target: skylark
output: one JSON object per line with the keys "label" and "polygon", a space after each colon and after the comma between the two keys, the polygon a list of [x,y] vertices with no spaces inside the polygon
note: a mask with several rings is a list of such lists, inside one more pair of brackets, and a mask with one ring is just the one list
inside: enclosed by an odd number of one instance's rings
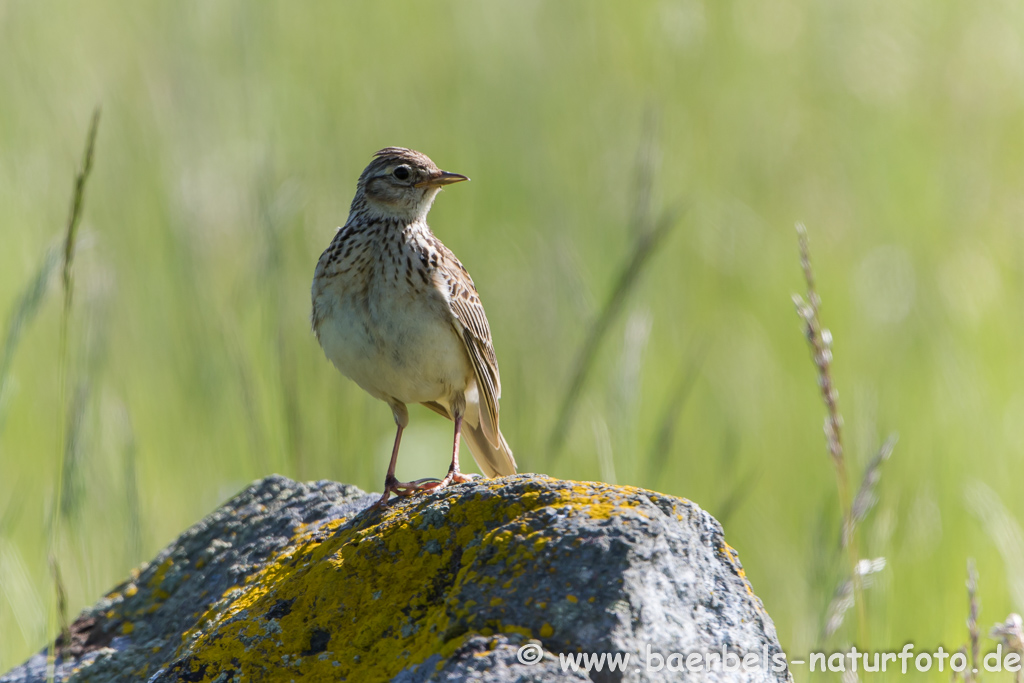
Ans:
{"label": "skylark", "polygon": [[[440,170],[427,156],[409,149],[394,147],[380,150],[360,176],[348,219],[319,259],[312,284],[312,327],[325,354],[340,372],[392,408],[397,430],[383,493],[376,505],[385,505],[391,492],[401,495],[471,480],[459,471],[460,434],[464,436],[480,469],[489,477],[515,474],[517,463],[499,428],[500,379],[488,322],[473,281],[458,259],[430,230],[425,219],[433,202],[443,186],[469,179],[465,176]],[[420,403],[455,422],[451,466],[443,480],[397,481],[395,470],[402,433],[408,422],[408,403]]]}

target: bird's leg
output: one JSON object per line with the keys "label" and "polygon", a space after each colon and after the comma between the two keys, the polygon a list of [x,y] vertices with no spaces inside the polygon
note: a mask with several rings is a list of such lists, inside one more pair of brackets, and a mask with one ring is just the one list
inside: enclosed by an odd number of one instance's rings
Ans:
{"label": "bird's leg", "polygon": [[449,470],[446,476],[435,488],[443,488],[453,483],[465,483],[473,480],[474,476],[462,474],[459,467],[459,457],[460,435],[463,416],[461,410],[454,410],[454,438],[452,460]]}
{"label": "bird's leg", "polygon": [[380,499],[375,503],[374,507],[382,507],[386,505],[392,490],[399,494],[398,485],[399,483],[395,476],[395,471],[397,463],[397,457],[404,425],[399,422],[396,414],[397,431],[394,444],[389,466],[385,480],[384,489],[383,493]]}
{"label": "bird's leg", "polygon": [[392,409],[397,427],[397,431],[387,474],[385,480],[384,491],[380,499],[373,506],[379,508],[386,505],[392,491],[400,496],[408,496],[420,491],[432,488],[437,485],[437,479],[422,479],[411,482],[400,482],[395,475],[398,453],[402,434],[408,423],[408,413],[405,405],[397,402],[392,404]]}

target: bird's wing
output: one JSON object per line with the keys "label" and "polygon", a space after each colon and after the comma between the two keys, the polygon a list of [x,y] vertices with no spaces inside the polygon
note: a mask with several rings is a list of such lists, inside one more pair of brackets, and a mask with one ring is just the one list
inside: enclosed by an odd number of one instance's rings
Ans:
{"label": "bird's wing", "polygon": [[453,322],[463,341],[474,368],[480,397],[480,416],[481,426],[489,442],[497,447],[500,441],[499,432],[499,399],[501,395],[500,376],[496,357],[492,344],[492,338],[485,312],[471,277],[453,253],[434,237],[432,246],[439,252],[440,261],[437,273],[447,286],[450,309],[454,316]]}

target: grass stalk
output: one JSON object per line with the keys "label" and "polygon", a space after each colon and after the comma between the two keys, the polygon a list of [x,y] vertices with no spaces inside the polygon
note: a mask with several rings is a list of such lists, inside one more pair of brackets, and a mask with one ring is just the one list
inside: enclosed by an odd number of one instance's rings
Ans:
{"label": "grass stalk", "polygon": [[596,319],[590,327],[573,365],[570,383],[561,403],[556,421],[548,442],[548,451],[552,462],[559,456],[573,421],[583,387],[590,372],[601,344],[612,324],[619,316],[627,299],[654,252],[678,223],[679,210],[670,210],[663,215],[652,229],[642,234],[636,241],[632,253],[621,271],[609,296]]}
{"label": "grass stalk", "polygon": [[4,422],[4,406],[7,395],[7,384],[14,357],[25,330],[36,316],[41,308],[53,273],[60,261],[60,251],[56,246],[47,251],[35,274],[19,295],[7,323],[3,348],[0,354],[0,431],[2,431]]}
{"label": "grass stalk", "polygon": [[[853,526],[857,525],[864,520],[877,501],[874,491],[880,478],[880,469],[882,464],[889,459],[898,440],[898,435],[892,434],[887,439],[865,469],[860,485],[852,503],[852,510]],[[844,539],[844,545],[850,540]]]}
{"label": "grass stalk", "polygon": [[[990,637],[1001,641],[1008,651],[1015,653],[1019,656],[1024,657],[1024,620],[1018,613],[1011,613],[1004,622],[995,624],[990,632]],[[1019,670],[1014,673],[1014,683],[1024,683],[1024,671]]]}
{"label": "grass stalk", "polygon": [[552,463],[559,457],[573,422],[583,388],[591,371],[598,351],[611,326],[621,313],[626,301],[653,253],[676,225],[679,212],[676,208],[663,214],[657,222],[653,221],[651,209],[657,152],[656,144],[658,117],[655,108],[648,106],[644,117],[642,139],[638,149],[632,208],[630,214],[629,229],[634,238],[633,251],[618,276],[607,300],[588,330],[574,361],[570,382],[561,402],[548,442],[548,454]]}
{"label": "grass stalk", "polygon": [[[63,302],[60,331],[59,362],[59,415],[58,419],[59,441],[54,502],[50,517],[48,558],[54,583],[54,594],[48,616],[48,633],[54,633],[59,623],[64,642],[70,642],[67,614],[67,595],[61,576],[58,554],[58,548],[67,452],[67,374],[70,319],[73,294],[73,263],[77,236],[83,208],[86,183],[92,170],[96,137],[100,118],[100,111],[98,107],[94,112],[86,140],[81,167],[76,175],[65,233],[62,270]],[[55,675],[57,653],[55,644],[49,647],[47,659],[47,680],[52,681]]]}
{"label": "grass stalk", "polygon": [[821,325],[819,313],[821,301],[816,289],[814,275],[810,260],[808,240],[806,229],[802,224],[796,224],[801,263],[807,289],[807,299],[795,294],[793,299],[797,312],[804,324],[804,332],[812,353],[812,358],[817,371],[819,387],[826,410],[824,425],[828,451],[835,471],[842,521],[842,539],[847,555],[852,585],[852,596],[857,614],[857,633],[862,647],[869,647],[860,566],[860,561],[849,481],[842,439],[843,420],[838,406],[838,394],[831,374],[832,354],[832,334]]}

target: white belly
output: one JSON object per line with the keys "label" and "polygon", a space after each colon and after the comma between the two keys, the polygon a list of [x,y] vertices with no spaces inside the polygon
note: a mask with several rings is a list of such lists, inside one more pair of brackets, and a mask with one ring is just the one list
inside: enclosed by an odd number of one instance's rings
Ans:
{"label": "white belly", "polygon": [[451,322],[448,305],[439,294],[429,291],[407,291],[398,296],[383,296],[371,289],[368,295],[360,297],[329,284],[315,303],[325,311],[319,326],[319,339],[327,357],[344,374],[373,396],[384,401],[395,399],[403,403],[439,401],[447,404],[456,392],[464,392],[473,375],[468,355]]}

